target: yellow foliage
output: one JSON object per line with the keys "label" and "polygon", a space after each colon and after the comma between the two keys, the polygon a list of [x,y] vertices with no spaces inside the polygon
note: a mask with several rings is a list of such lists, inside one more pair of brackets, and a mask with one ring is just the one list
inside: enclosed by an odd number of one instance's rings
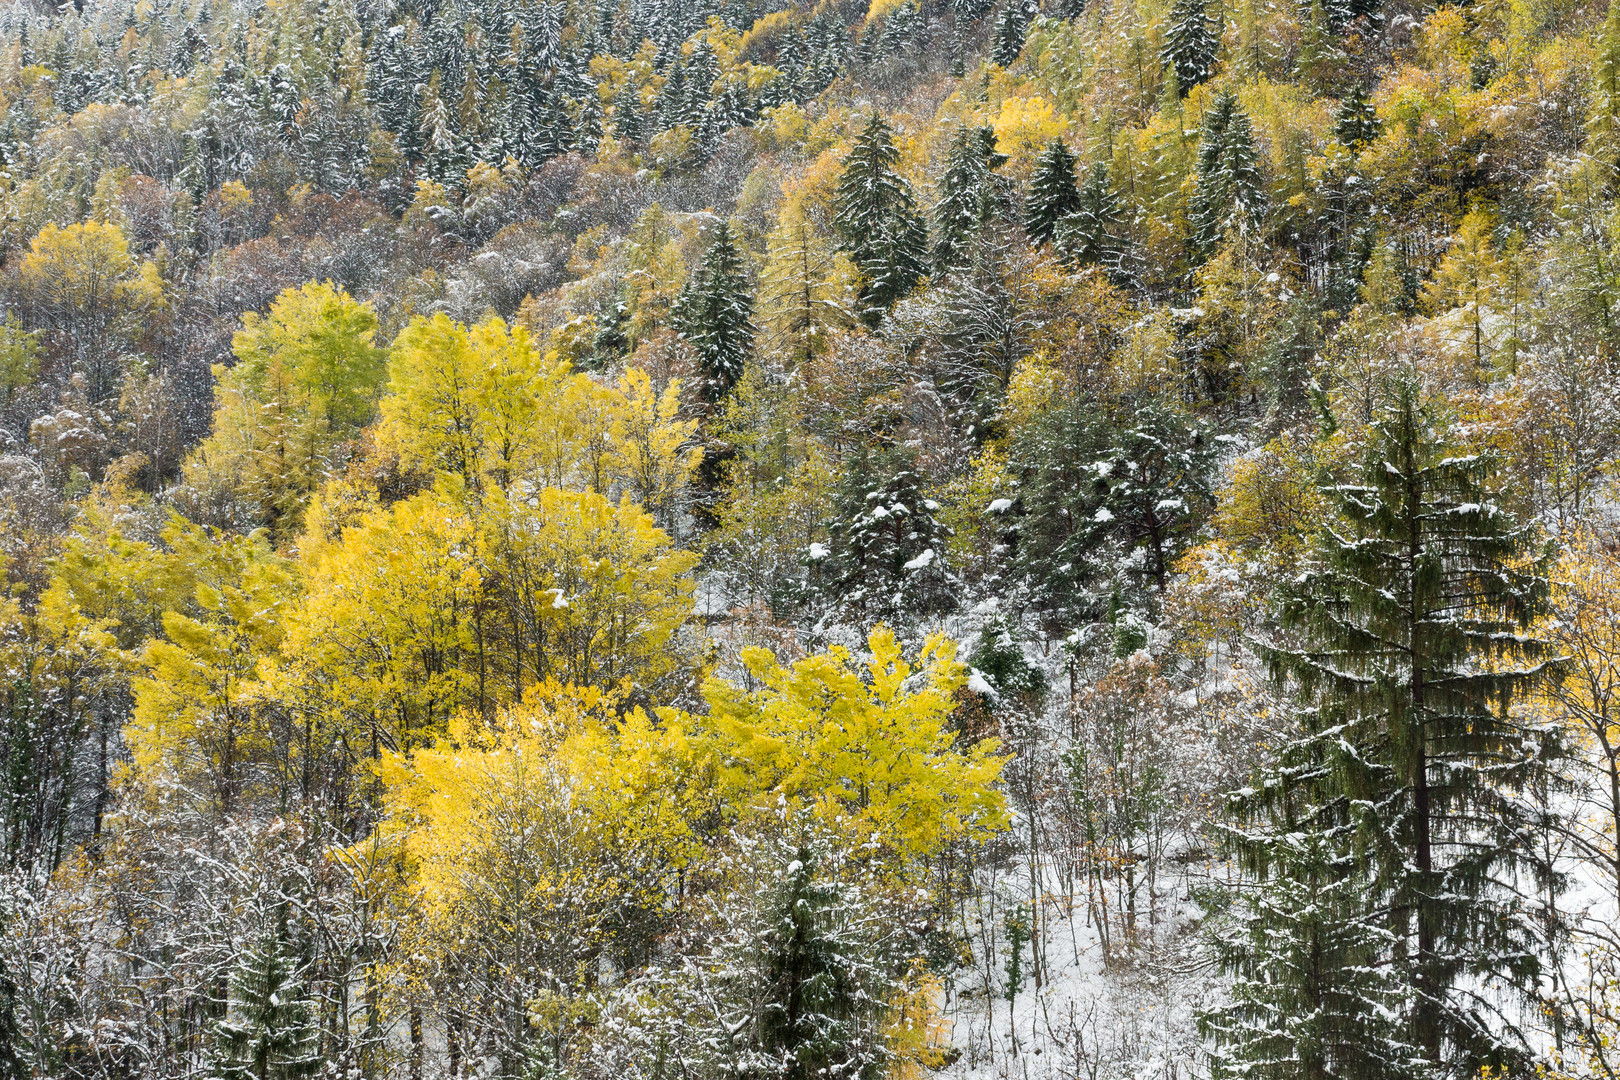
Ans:
{"label": "yellow foliage", "polygon": [[1056,112],[1050,102],[1040,97],[1015,97],[1005,100],[993,122],[996,139],[997,150],[1012,159],[1010,166],[1015,172],[1030,162],[1050,140],[1065,133],[1067,124]]}
{"label": "yellow foliage", "polygon": [[206,535],[197,527],[177,520],[165,532],[165,539],[179,561],[196,576],[191,615],[170,609],[162,614],[163,637],[149,641],[141,656],[144,675],[134,683],[134,709],[125,733],[135,776],[149,786],[172,784],[225,816],[232,813],[248,790],[255,768],[269,764],[271,712],[255,699],[260,661],[275,654],[284,635],[283,608],[293,589],[292,566],[272,555],[262,538]]}
{"label": "yellow foliage", "polygon": [[713,680],[704,687],[714,725],[724,741],[722,783],[734,802],[763,808],[781,797],[808,807],[827,824],[857,839],[876,838],[903,864],[919,863],[956,840],[984,838],[1007,824],[1003,797],[994,787],[1004,763],[994,739],[957,749],[947,721],[967,674],[948,638],[932,636],[919,653],[921,687],[906,688],[914,670],[893,633],[880,625],[867,639],[872,658],[857,667],[841,646],[782,667],[766,649],[745,649],[741,658],[760,689],[748,692]]}
{"label": "yellow foliage", "polygon": [[695,824],[714,809],[706,755],[685,718],[666,710],[655,720],[639,709],[617,716],[614,698],[600,691],[548,683],[531,690],[521,705],[497,712],[487,724],[470,714],[458,714],[438,744],[384,757],[381,771],[388,814],[382,831],[401,851],[417,904],[412,937],[434,961],[467,948],[504,955],[521,948],[520,963],[568,977],[620,927],[664,906],[700,846]]}

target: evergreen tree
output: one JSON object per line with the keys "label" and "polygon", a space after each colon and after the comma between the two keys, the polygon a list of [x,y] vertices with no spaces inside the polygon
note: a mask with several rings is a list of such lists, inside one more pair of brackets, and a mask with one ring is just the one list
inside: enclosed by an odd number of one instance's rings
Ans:
{"label": "evergreen tree", "polygon": [[706,403],[715,404],[724,398],[741,375],[753,344],[753,302],[748,276],[728,224],[723,221],[715,228],[714,238],[700,266],[675,299],[671,311],[672,325],[697,355],[701,394]]}
{"label": "evergreen tree", "polygon": [[1009,159],[995,150],[995,132],[989,127],[962,128],[953,137],[945,171],[940,181],[940,197],[933,210],[938,237],[934,249],[935,266],[943,272],[959,266],[969,255],[969,247],[995,213],[999,200],[995,172]]}
{"label": "evergreen tree", "polygon": [[1028,25],[1028,19],[1021,4],[1015,0],[1005,7],[996,20],[993,32],[992,58],[995,63],[1003,67],[1009,67],[1017,60],[1022,50]]}
{"label": "evergreen tree", "polygon": [[923,493],[921,480],[907,454],[902,450],[875,451],[864,449],[849,464],[835,500],[835,512],[828,545],[814,545],[810,553],[811,593],[826,609],[866,626],[881,622],[895,626],[907,624],[916,617],[945,611],[955,607],[955,581],[943,564],[949,530],[934,517],[940,506]]}
{"label": "evergreen tree", "polygon": [[1219,29],[1208,16],[1205,0],[1177,0],[1171,10],[1160,54],[1160,64],[1173,74],[1180,95],[1184,96],[1195,87],[1209,78],[1214,69],[1220,37]]}
{"label": "evergreen tree", "polygon": [[874,323],[891,304],[908,293],[927,272],[927,231],[917,212],[911,187],[895,168],[899,158],[889,126],[875,110],[846,160],[835,195],[834,227],[862,276],[860,300],[865,318]]}
{"label": "evergreen tree", "polygon": [[1381,131],[1381,124],[1365,87],[1358,83],[1341,102],[1335,118],[1335,135],[1340,143],[1358,152],[1377,139]]}
{"label": "evergreen tree", "polygon": [[1250,120],[1231,91],[1220,93],[1205,114],[1197,159],[1198,188],[1191,205],[1192,240],[1196,255],[1207,259],[1227,231],[1259,224],[1268,203],[1263,178],[1260,173]]}
{"label": "evergreen tree", "polygon": [[298,976],[296,956],[290,955],[286,904],[267,914],[265,931],[242,952],[238,962],[227,1019],[218,1025],[220,1060],[218,1071],[221,1080],[296,1080],[314,1075],[321,1067],[319,1040],[311,1005]]}
{"label": "evergreen tree", "polygon": [[1078,212],[1082,205],[1075,172],[1075,159],[1060,138],[1052,138],[1036,160],[1025,204],[1024,229],[1031,240],[1037,243],[1052,242],[1059,221],[1069,215]]}
{"label": "evergreen tree", "polygon": [[1226,842],[1257,881],[1239,890],[1234,909],[1220,916],[1212,942],[1216,958],[1232,976],[1229,1003],[1198,1018],[1200,1030],[1214,1042],[1215,1076],[1261,1080],[1327,1080],[1338,1077],[1415,1078],[1423,1072],[1398,1020],[1409,1010],[1410,996],[1383,962],[1390,943],[1356,856],[1354,811],[1348,798],[1332,793],[1330,751],[1333,732],[1320,730],[1318,715],[1307,710],[1299,737],[1259,784],[1233,798]]}
{"label": "evergreen tree", "polygon": [[[1136,407],[1127,423],[1120,424],[1091,402],[1078,400],[1021,429],[1008,448],[1009,466],[1016,479],[1016,510],[1007,539],[1015,572],[1047,626],[1060,631],[1103,619],[1119,603],[1115,591],[1123,585],[1140,595],[1150,586],[1162,591],[1177,556],[1205,519],[1213,501],[1211,489],[1214,449],[1201,427],[1170,406],[1149,400]],[[1114,571],[1128,565],[1127,580],[1121,583]]]}
{"label": "evergreen tree", "polygon": [[1114,273],[1120,269],[1120,242],[1117,235],[1123,219],[1119,201],[1110,184],[1107,164],[1100,161],[1094,163],[1078,193],[1076,210],[1058,222],[1054,238],[1056,246],[1065,259],[1075,266],[1098,265]]}
{"label": "evergreen tree", "polygon": [[646,134],[646,126],[637,90],[633,83],[628,82],[615,97],[613,104],[613,127],[615,137],[624,142],[633,143],[644,141]]}
{"label": "evergreen tree", "polygon": [[1491,498],[1492,462],[1447,447],[1413,377],[1396,378],[1376,416],[1358,480],[1335,489],[1346,526],[1324,532],[1314,566],[1290,585],[1281,608],[1281,625],[1292,638],[1267,650],[1273,674],[1291,688],[1324,737],[1325,794],[1354,806],[1355,848],[1363,860],[1369,911],[1382,913],[1387,944],[1380,958],[1394,972],[1410,1005],[1403,1019],[1405,1037],[1431,1066],[1452,1077],[1475,1076],[1483,1065],[1526,1068],[1513,1032],[1473,992],[1482,983],[1533,993],[1545,929],[1515,882],[1544,895],[1554,875],[1528,841],[1539,822],[1516,793],[1548,779],[1551,734],[1516,717],[1509,705],[1543,676],[1546,647],[1528,628],[1547,606],[1546,561],[1531,528],[1517,524]]}

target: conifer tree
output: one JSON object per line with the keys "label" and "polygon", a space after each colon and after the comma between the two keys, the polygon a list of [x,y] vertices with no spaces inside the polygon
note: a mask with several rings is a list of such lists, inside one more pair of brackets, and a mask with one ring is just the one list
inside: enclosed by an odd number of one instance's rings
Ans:
{"label": "conifer tree", "polygon": [[1180,95],[1184,96],[1195,87],[1209,78],[1214,68],[1220,36],[1219,31],[1207,14],[1206,0],[1176,0],[1169,17],[1160,54],[1160,64],[1173,74]]}
{"label": "conifer tree", "polygon": [[1365,87],[1359,83],[1342,100],[1335,117],[1335,135],[1340,143],[1358,152],[1377,139],[1381,131],[1381,124]]}
{"label": "conifer tree", "polygon": [[933,209],[937,233],[934,254],[935,266],[943,272],[958,267],[968,258],[971,241],[978,236],[994,214],[999,201],[996,179],[993,174],[1009,159],[995,150],[995,134],[990,127],[961,128],[953,137],[945,171],[940,181],[940,197]]}
{"label": "conifer tree", "polygon": [[1528,841],[1536,817],[1514,793],[1547,781],[1553,736],[1517,716],[1509,706],[1545,675],[1546,645],[1528,629],[1547,606],[1546,561],[1532,528],[1518,524],[1491,498],[1491,460],[1451,450],[1412,376],[1398,376],[1380,406],[1358,479],[1336,489],[1345,525],[1324,531],[1314,566],[1289,587],[1280,610],[1286,641],[1266,649],[1273,675],[1291,688],[1323,742],[1324,797],[1346,802],[1368,890],[1364,913],[1381,912],[1386,941],[1380,960],[1396,975],[1407,1005],[1402,1035],[1432,1067],[1454,1076],[1475,1076],[1484,1065],[1524,1067],[1512,1029],[1482,1008],[1473,988],[1485,983],[1532,993],[1544,927],[1514,883],[1542,893],[1553,874]]}
{"label": "conifer tree", "polygon": [[1118,198],[1110,183],[1107,163],[1099,161],[1092,165],[1078,193],[1076,210],[1058,222],[1054,238],[1056,246],[1065,259],[1076,266],[1097,265],[1116,273],[1120,266],[1120,242],[1117,234],[1123,218]]}
{"label": "conifer tree", "polygon": [[875,110],[846,160],[836,193],[834,227],[862,276],[861,302],[865,319],[875,322],[888,307],[909,292],[927,271],[927,231],[917,211],[911,186],[896,170],[900,154],[893,141],[891,130],[881,114]]}
{"label": "conifer tree", "polygon": [[670,320],[681,337],[697,353],[701,395],[706,402],[717,403],[725,397],[741,375],[753,344],[753,301],[748,276],[728,224],[723,221],[716,227],[714,238],[701,265],[674,300]]}
{"label": "conifer tree", "polygon": [[1251,122],[1232,92],[1224,91],[1212,102],[1204,118],[1197,163],[1198,187],[1190,208],[1194,250],[1202,258],[1207,258],[1228,230],[1256,226],[1265,212],[1267,202],[1263,176],[1259,169]]}
{"label": "conifer tree", "polygon": [[1037,158],[1025,205],[1024,228],[1031,240],[1037,243],[1052,242],[1059,220],[1082,209],[1075,173],[1075,159],[1060,138],[1053,138]]}
{"label": "conifer tree", "polygon": [[615,97],[613,105],[613,127],[615,137],[625,142],[633,143],[643,141],[646,135],[646,125],[637,90],[633,84],[628,82]]}
{"label": "conifer tree", "polygon": [[996,64],[1006,68],[1016,62],[1023,48],[1028,22],[1026,15],[1020,3],[1015,0],[1005,7],[996,20],[993,33],[992,58]]}
{"label": "conifer tree", "polygon": [[285,904],[267,918],[269,924],[259,938],[248,945],[239,958],[228,1015],[218,1028],[221,1080],[293,1080],[314,1075],[322,1067],[318,1036],[308,999],[297,975],[296,957],[290,955]]}
{"label": "conifer tree", "polygon": [[1321,729],[1319,714],[1306,710],[1300,733],[1281,761],[1255,786],[1232,798],[1233,824],[1226,828],[1226,842],[1257,881],[1243,889],[1213,940],[1215,956],[1232,976],[1229,1002],[1198,1017],[1200,1030],[1214,1042],[1213,1071],[1220,1078],[1252,1077],[1256,1080],[1329,1080],[1336,1077],[1418,1078],[1423,1072],[1398,1020],[1409,1009],[1410,995],[1383,962],[1390,942],[1355,856],[1353,815],[1349,798],[1333,792],[1329,759],[1333,731]]}
{"label": "conifer tree", "polygon": [[835,501],[835,516],[828,545],[814,545],[810,553],[811,592],[825,608],[868,626],[880,622],[902,626],[916,617],[948,610],[955,605],[954,580],[943,563],[949,531],[935,516],[940,506],[924,494],[920,477],[905,451],[863,449],[849,464]]}

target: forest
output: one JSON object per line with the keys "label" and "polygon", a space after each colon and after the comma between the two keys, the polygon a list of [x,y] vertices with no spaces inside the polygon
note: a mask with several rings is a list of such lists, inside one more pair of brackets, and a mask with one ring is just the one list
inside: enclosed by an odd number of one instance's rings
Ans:
{"label": "forest", "polygon": [[1617,1080],[1620,1055],[1620,0],[0,0],[0,1080]]}

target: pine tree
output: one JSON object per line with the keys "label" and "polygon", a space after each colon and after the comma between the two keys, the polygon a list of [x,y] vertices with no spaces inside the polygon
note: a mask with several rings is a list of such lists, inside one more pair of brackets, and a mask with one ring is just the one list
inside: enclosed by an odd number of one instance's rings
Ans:
{"label": "pine tree", "polygon": [[835,501],[835,516],[828,545],[814,545],[810,553],[811,591],[825,607],[841,617],[868,626],[882,621],[893,626],[906,625],[916,617],[951,610],[955,605],[955,580],[943,563],[949,531],[935,516],[940,506],[925,495],[910,457],[903,450],[876,451],[864,448],[849,464]]}
{"label": "pine tree", "polygon": [[1479,1011],[1473,988],[1485,983],[1532,993],[1539,966],[1540,913],[1531,913],[1513,881],[1544,892],[1553,873],[1529,843],[1536,818],[1513,793],[1547,780],[1552,736],[1515,716],[1509,704],[1543,677],[1547,646],[1528,629],[1546,607],[1548,557],[1530,527],[1519,525],[1491,498],[1492,464],[1488,458],[1455,452],[1440,435],[1414,377],[1400,375],[1386,391],[1357,481],[1335,488],[1346,527],[1324,532],[1315,564],[1286,591],[1280,621],[1289,639],[1266,650],[1274,677],[1285,682],[1325,736],[1326,794],[1355,806],[1355,845],[1364,861],[1371,911],[1384,912],[1388,945],[1380,958],[1397,976],[1409,1002],[1404,1035],[1431,1065],[1455,1076],[1475,1076],[1482,1065],[1524,1067],[1509,1030]]}
{"label": "pine tree", "polygon": [[1015,0],[1005,7],[996,20],[993,32],[992,58],[995,63],[1003,67],[1009,67],[1016,62],[1022,50],[1028,25],[1028,20],[1021,4]]}
{"label": "pine tree", "polygon": [[753,345],[753,302],[749,279],[728,224],[723,221],[715,228],[714,238],[700,266],[675,299],[671,309],[671,323],[697,356],[700,382],[699,389],[704,401],[713,404],[723,399],[741,375]]}
{"label": "pine tree", "polygon": [[283,905],[267,915],[265,931],[245,948],[239,959],[227,1019],[218,1025],[220,1060],[218,1069],[221,1080],[292,1080],[312,1076],[321,1068],[319,1038],[310,1003],[297,975],[296,958],[289,953],[287,908]]}
{"label": "pine tree", "polygon": [[1358,152],[1376,140],[1381,132],[1381,124],[1365,87],[1358,83],[1341,102],[1335,118],[1335,135],[1340,143]]}
{"label": "pine tree", "polygon": [[1220,37],[1219,29],[1208,16],[1205,0],[1176,0],[1170,14],[1160,54],[1160,65],[1172,71],[1180,95],[1184,96],[1195,87],[1209,78],[1214,69]]}
{"label": "pine tree", "polygon": [[943,272],[958,266],[968,257],[972,240],[978,236],[994,214],[1000,201],[994,174],[1009,158],[996,151],[994,130],[989,127],[962,128],[953,137],[944,174],[939,182],[940,196],[933,209],[937,235],[934,251],[935,266]]}
{"label": "pine tree", "polygon": [[1093,164],[1079,192],[1075,211],[1058,221],[1054,238],[1056,247],[1066,260],[1075,266],[1098,265],[1115,274],[1119,271],[1121,259],[1118,232],[1124,218],[1118,198],[1110,184],[1107,163],[1099,161]]}
{"label": "pine tree", "polygon": [[1250,120],[1231,91],[1220,93],[1205,114],[1197,160],[1198,186],[1190,211],[1195,254],[1207,259],[1228,230],[1257,226],[1266,211],[1267,200],[1263,178],[1260,173]]}
{"label": "pine tree", "polygon": [[861,300],[864,317],[874,323],[890,305],[911,291],[927,270],[927,231],[917,212],[911,187],[895,168],[900,157],[888,125],[875,110],[845,161],[835,197],[834,228],[862,275]]}
{"label": "pine tree", "polygon": [[1031,240],[1042,244],[1052,242],[1059,221],[1069,215],[1078,212],[1082,205],[1075,172],[1075,159],[1060,138],[1052,138],[1036,160],[1025,204],[1024,229]]}

